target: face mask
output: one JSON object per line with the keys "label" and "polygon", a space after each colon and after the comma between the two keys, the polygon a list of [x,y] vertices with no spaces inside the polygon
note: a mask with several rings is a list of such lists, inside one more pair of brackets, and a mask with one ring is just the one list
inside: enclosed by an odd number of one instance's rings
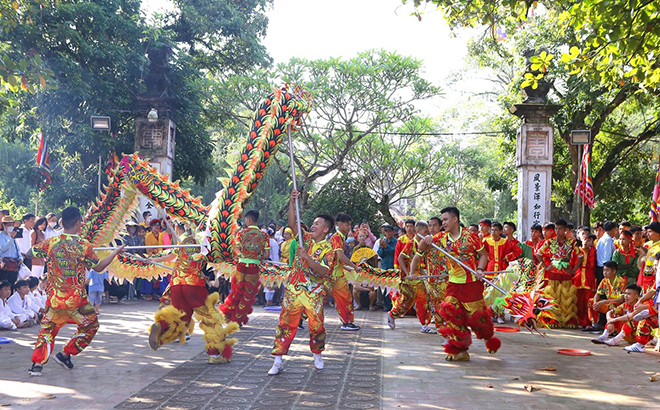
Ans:
{"label": "face mask", "polygon": [[56,222],[48,222],[48,226],[51,228],[54,228],[56,226]]}
{"label": "face mask", "polygon": [[12,226],[7,226],[6,228],[5,226],[5,231],[8,233],[12,233],[14,229],[14,227]]}

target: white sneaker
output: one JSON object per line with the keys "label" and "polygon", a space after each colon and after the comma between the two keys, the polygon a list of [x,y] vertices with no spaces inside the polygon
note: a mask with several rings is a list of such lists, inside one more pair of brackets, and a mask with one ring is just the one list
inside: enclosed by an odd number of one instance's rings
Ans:
{"label": "white sneaker", "polygon": [[268,375],[271,376],[276,375],[282,372],[283,370],[283,364],[281,363],[274,363],[270,370],[268,371]]}
{"label": "white sneaker", "polygon": [[607,336],[603,334],[603,335],[600,336],[591,340],[592,343],[597,344],[604,344],[608,340],[608,336]]}
{"label": "white sneaker", "polygon": [[390,328],[391,329],[395,329],[396,325],[395,323],[395,319],[388,313],[388,325]]}
{"label": "white sneaker", "polygon": [[421,333],[428,334],[434,334],[437,332],[431,328],[427,325],[422,325],[421,329]]}
{"label": "white sneaker", "polygon": [[316,369],[321,370],[324,368],[324,365],[321,354],[315,354],[314,357],[314,365]]}
{"label": "white sneaker", "polygon": [[623,349],[629,352],[645,353],[645,346],[638,342],[626,347]]}
{"label": "white sneaker", "polygon": [[502,317],[498,317],[497,319],[497,323],[500,324],[504,324],[505,322],[503,318]]}
{"label": "white sneaker", "polygon": [[620,344],[620,340],[617,339],[617,337],[615,337],[608,340],[605,340],[604,343],[605,344],[609,346],[619,346]]}

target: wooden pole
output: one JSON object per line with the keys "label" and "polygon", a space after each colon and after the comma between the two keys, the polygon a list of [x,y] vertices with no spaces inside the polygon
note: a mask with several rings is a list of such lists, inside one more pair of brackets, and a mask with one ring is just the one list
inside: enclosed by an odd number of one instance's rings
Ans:
{"label": "wooden pole", "polygon": [[[297,187],[295,167],[294,157],[293,150],[291,134],[291,130],[292,126],[290,124],[287,128],[288,140],[290,159],[291,169],[292,175],[293,189],[297,191]],[[299,246],[303,247],[304,245],[302,232],[301,227],[299,205],[298,198],[295,199],[295,204],[296,222],[298,234]]]}

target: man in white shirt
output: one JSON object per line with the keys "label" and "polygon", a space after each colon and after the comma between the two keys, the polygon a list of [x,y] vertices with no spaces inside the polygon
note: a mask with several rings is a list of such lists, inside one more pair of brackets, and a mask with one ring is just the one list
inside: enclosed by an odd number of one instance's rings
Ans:
{"label": "man in white shirt", "polygon": [[31,310],[29,304],[29,300],[27,296],[29,292],[29,285],[27,281],[23,280],[18,280],[14,286],[14,293],[8,300],[8,304],[12,311],[20,320],[21,324],[25,322],[29,325],[36,324],[36,313]]}
{"label": "man in white shirt", "polygon": [[[19,247],[20,252],[25,260],[25,256],[31,247],[31,236],[35,223],[35,214],[28,213],[23,215],[22,220],[22,225],[18,229],[17,237],[15,235],[15,239]],[[27,265],[30,261],[25,261]]]}

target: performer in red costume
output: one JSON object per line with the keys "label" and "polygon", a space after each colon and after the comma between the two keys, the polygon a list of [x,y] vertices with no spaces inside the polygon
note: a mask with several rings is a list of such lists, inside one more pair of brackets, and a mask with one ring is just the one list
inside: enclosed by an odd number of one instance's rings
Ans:
{"label": "performer in red costume", "polygon": [[[422,264],[417,264],[414,271],[411,268],[412,257],[417,253],[418,243],[418,238],[414,237],[412,241],[408,242],[400,253],[398,262],[401,275],[399,288],[400,294],[398,298],[394,301],[393,306],[388,315],[388,324],[391,329],[396,328],[395,320],[402,316],[415,305],[417,316],[422,326],[420,331],[427,334],[435,332],[429,326],[431,319],[431,314],[428,295],[423,281],[415,278],[420,275],[421,270],[426,267]],[[417,221],[415,225],[415,232],[425,237],[429,234],[428,224],[423,221]]]}
{"label": "performer in red costume", "polygon": [[334,267],[331,277],[327,284],[329,292],[334,299],[337,312],[342,322],[341,330],[348,331],[355,331],[360,330],[360,327],[354,324],[354,305],[353,296],[348,283],[345,277],[344,268],[344,264],[358,271],[362,271],[344,254],[344,250],[346,235],[351,231],[351,217],[344,213],[339,213],[336,218],[337,229],[330,239],[331,246],[336,255],[337,262]]}
{"label": "performer in red costume", "polygon": [[[573,275],[582,262],[583,257],[579,252],[576,239],[566,237],[567,223],[564,219],[560,219],[555,222],[556,235],[545,239],[543,245],[538,249],[536,256],[540,259],[544,269],[544,279],[542,287],[545,294],[553,298],[557,308],[550,312],[550,321],[549,326],[554,328],[558,327],[571,328],[577,327],[577,289],[573,284]],[[571,268],[574,253],[578,253],[577,263]],[[544,236],[550,232],[547,227]]]}
{"label": "performer in red costume", "polygon": [[71,321],[77,325],[77,331],[64,347],[63,351],[55,355],[55,361],[63,367],[70,370],[74,367],[70,357],[78,354],[90,344],[99,327],[98,319],[94,308],[89,302],[85,285],[86,269],[93,269],[100,273],[111,263],[115,256],[123,250],[123,246],[116,249],[108,256],[99,262],[91,244],[78,236],[81,226],[82,218],[78,208],[68,207],[62,213],[63,233],[45,240],[33,246],[26,256],[30,258],[46,258],[47,273],[47,288],[46,311],[41,322],[41,327],[32,357],[32,365],[28,373],[33,376],[40,376],[43,368],[53,350],[55,339],[60,329]]}
{"label": "performer in red costume", "polygon": [[[426,273],[430,276],[426,282],[426,286],[431,305],[433,306],[433,316],[435,321],[435,325],[438,330],[444,325],[444,320],[440,314],[441,309],[441,305],[444,301],[448,277],[447,268],[444,257],[437,249],[432,247],[424,252],[420,252],[419,245],[411,263],[410,271],[417,272],[417,266],[423,264],[426,268]],[[435,235],[441,232],[441,220],[437,217],[431,217],[428,223],[430,235]]]}
{"label": "performer in red costume", "polygon": [[235,256],[238,261],[235,272],[231,279],[231,290],[224,303],[218,307],[223,313],[227,321],[237,322],[241,327],[248,322],[248,316],[252,311],[253,305],[261,284],[259,277],[259,265],[262,258],[267,259],[270,251],[269,240],[268,236],[258,228],[259,211],[250,210],[245,213],[245,227],[237,235],[234,245]]}
{"label": "performer in red costume", "polygon": [[399,255],[403,249],[406,244],[412,242],[415,237],[415,220],[411,219],[405,220],[405,234],[399,237],[396,244],[395,248],[394,259],[394,267],[398,269],[399,268],[398,259]]}
{"label": "performer in red costume", "polygon": [[470,358],[468,351],[471,341],[470,327],[478,338],[486,340],[486,347],[489,353],[495,353],[501,345],[501,341],[493,336],[494,332],[490,311],[486,306],[483,299],[484,286],[482,281],[484,269],[487,262],[487,256],[479,236],[460,226],[460,211],[454,207],[446,207],[441,212],[442,225],[445,231],[433,236],[427,236],[420,245],[420,251],[425,252],[433,242],[472,269],[477,268],[474,272],[467,270],[449,258],[446,259],[449,272],[449,282],[447,286],[445,300],[441,305],[441,314],[447,325],[439,330],[444,337],[449,339],[445,346],[446,360],[451,361],[466,361]]}
{"label": "performer in red costume", "polygon": [[573,264],[577,265],[579,255],[582,255],[582,263],[578,265],[578,269],[573,277],[573,283],[577,289],[577,314],[578,326],[585,328],[589,327],[591,323],[589,316],[589,301],[594,295],[596,288],[595,274],[596,258],[594,243],[596,236],[585,231],[580,232],[582,246],[574,256]]}

